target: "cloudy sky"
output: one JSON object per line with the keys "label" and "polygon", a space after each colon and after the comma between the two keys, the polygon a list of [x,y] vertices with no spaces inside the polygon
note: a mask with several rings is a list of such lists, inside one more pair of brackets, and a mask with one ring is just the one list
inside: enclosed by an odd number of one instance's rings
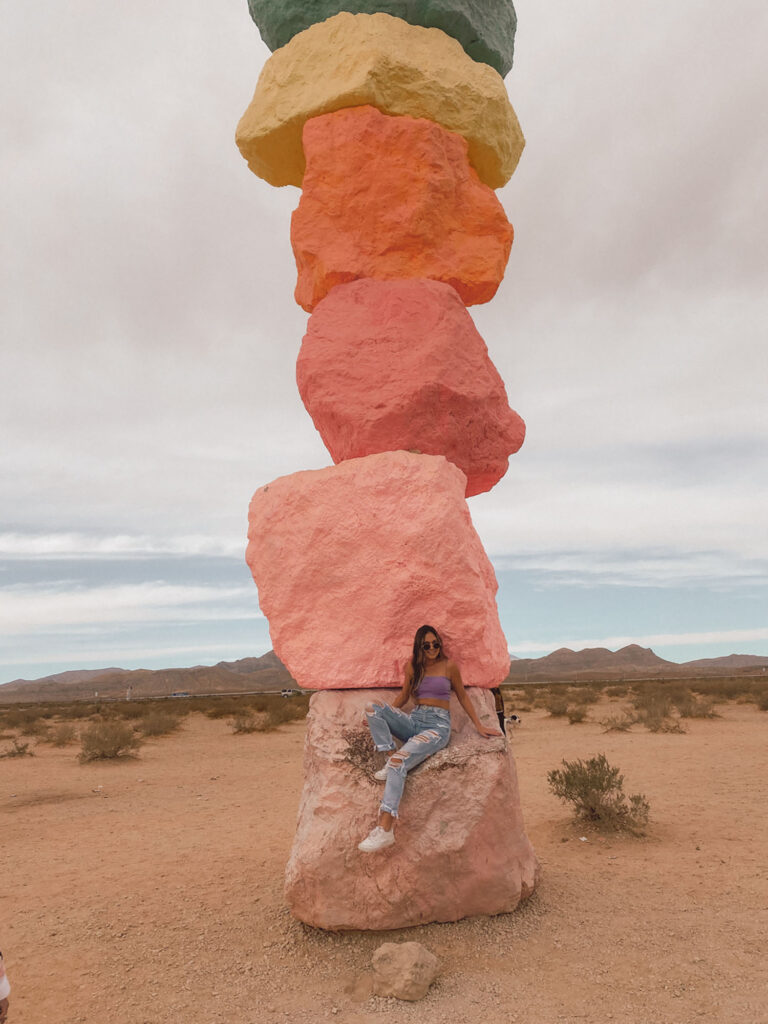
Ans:
{"label": "cloudy sky", "polygon": [[[293,302],[294,275],[288,221],[299,191],[271,188],[249,172],[232,139],[267,54],[242,0],[135,0],[130,5],[71,0],[66,4],[5,4],[0,52],[2,147],[0,434],[0,682],[73,668],[185,666],[262,653],[272,646],[243,557],[248,499],[256,487],[280,475],[330,462],[296,391],[293,368],[307,317]],[[528,440],[495,490],[469,500],[473,519],[498,572],[500,613],[512,653],[535,657],[562,646],[642,644],[675,661],[738,652],[768,654],[767,282],[766,116],[768,8],[762,0],[617,3],[612,0],[519,0],[516,63],[506,82],[528,143],[517,173],[500,195],[517,233],[507,274],[494,302],[471,311],[528,429]]]}

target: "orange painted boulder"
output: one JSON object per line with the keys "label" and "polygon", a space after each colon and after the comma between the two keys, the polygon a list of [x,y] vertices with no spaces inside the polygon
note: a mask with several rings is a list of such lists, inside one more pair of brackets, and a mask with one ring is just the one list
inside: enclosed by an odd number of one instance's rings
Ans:
{"label": "orange painted boulder", "polygon": [[388,114],[428,118],[467,138],[470,161],[482,180],[492,188],[501,188],[513,174],[524,148],[524,137],[500,75],[492,67],[473,61],[458,42],[437,28],[423,28],[384,13],[366,14],[340,13],[299,33],[270,57],[262,69],[252,101],[238,124],[235,141],[252,171],[273,185],[301,185],[305,167],[301,130],[308,119],[335,110],[369,104]]}
{"label": "orange painted boulder", "polygon": [[421,279],[389,281],[363,280],[337,286],[318,306],[309,321],[297,362],[297,380],[302,399],[335,463],[393,449],[445,456],[467,475],[466,496],[490,490],[507,471],[509,455],[521,448],[525,434],[525,422],[509,407],[505,387],[470,316],[455,290],[446,284]]}
{"label": "orange painted boulder", "polygon": [[298,271],[295,299],[308,312],[336,285],[363,277],[390,278],[427,277],[453,285],[466,305],[490,301],[503,278],[514,232],[494,191],[482,184],[468,162],[466,140],[426,119],[387,116],[369,105],[331,113],[308,121],[303,131],[307,164],[301,200],[291,220],[291,238]]}
{"label": "orange painted boulder", "polygon": [[496,606],[497,580],[471,519],[464,495],[466,479],[461,471],[443,457],[388,452],[278,479],[257,491],[250,504],[247,561],[259,590],[259,604],[268,620],[274,650],[300,686],[312,689],[350,689],[399,685],[417,628],[427,622],[441,631],[450,657],[459,664],[466,685],[492,687],[508,675],[509,657]]}

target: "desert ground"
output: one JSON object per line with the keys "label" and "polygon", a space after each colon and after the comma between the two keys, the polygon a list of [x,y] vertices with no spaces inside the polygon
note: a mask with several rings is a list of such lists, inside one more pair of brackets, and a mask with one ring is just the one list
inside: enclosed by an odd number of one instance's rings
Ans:
{"label": "desert ground", "polygon": [[[302,782],[303,721],[288,723],[274,732],[234,735],[226,722],[190,713],[177,733],[147,741],[135,759],[79,764],[76,745],[59,749],[39,742],[34,756],[0,760],[0,825],[2,840],[0,940],[13,989],[9,1020],[15,1024],[271,1024],[331,1020],[352,1024],[409,1021],[425,1024],[494,1022],[623,1024],[768,1023],[768,713],[747,702],[718,704],[721,718],[687,721],[687,733],[603,732],[598,720],[622,703],[603,697],[584,723],[572,724],[539,708],[526,712],[510,739],[518,770],[527,830],[543,866],[539,891],[513,914],[381,934],[317,932],[293,920],[282,902],[282,873],[289,852]],[[598,752],[624,771],[626,792],[644,792],[651,806],[651,824],[645,837],[605,836],[573,823],[569,810],[550,793],[545,775],[563,759],[586,758]],[[371,996],[369,969],[372,953],[382,941],[419,940],[440,958],[441,974],[424,1001],[412,1004]]]}

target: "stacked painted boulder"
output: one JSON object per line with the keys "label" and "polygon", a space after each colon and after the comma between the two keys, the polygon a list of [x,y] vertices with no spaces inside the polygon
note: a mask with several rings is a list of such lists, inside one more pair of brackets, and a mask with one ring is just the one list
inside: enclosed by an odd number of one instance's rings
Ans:
{"label": "stacked painted boulder", "polygon": [[[249,0],[250,11],[273,55],[264,66],[253,98],[237,129],[237,144],[252,171],[273,185],[297,184],[303,191],[290,228],[297,269],[296,301],[311,314],[298,359],[297,380],[302,399],[335,465],[281,478],[257,490],[250,505],[248,559],[276,651],[301,686],[313,689],[304,793],[286,889],[293,912],[308,923],[335,928],[391,927],[511,909],[535,885],[536,861],[522,828],[511,756],[503,744],[477,749],[484,804],[459,844],[448,836],[445,857],[466,878],[459,899],[431,898],[423,861],[393,847],[397,878],[407,891],[395,912],[375,913],[377,881],[357,849],[348,824],[376,814],[372,778],[347,784],[349,761],[328,739],[331,723],[341,737],[360,729],[360,703],[344,691],[399,686],[415,630],[427,621],[440,630],[484,717],[494,718],[488,689],[505,678],[510,661],[495,602],[496,577],[470,519],[466,497],[491,489],[506,472],[509,456],[521,447],[525,431],[466,307],[492,299],[504,275],[514,232],[493,189],[507,183],[525,144],[501,76],[511,68],[516,18],[509,0]],[[494,895],[479,883],[490,863],[506,878]],[[446,810],[438,790],[420,802],[438,816]],[[503,805],[508,816],[504,829],[489,827]],[[425,777],[438,787],[442,773],[421,769]],[[468,760],[456,755],[459,774]]]}

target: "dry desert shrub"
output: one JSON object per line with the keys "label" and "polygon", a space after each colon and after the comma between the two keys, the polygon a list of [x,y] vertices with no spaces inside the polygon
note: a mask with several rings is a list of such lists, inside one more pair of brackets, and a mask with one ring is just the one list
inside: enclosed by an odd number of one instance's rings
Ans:
{"label": "dry desert shrub", "polygon": [[53,711],[42,706],[19,708],[12,708],[6,711],[4,718],[4,726],[11,729],[18,729],[25,735],[39,735],[45,728],[45,721],[53,716]]}
{"label": "dry desert shrub", "polygon": [[168,711],[152,709],[137,721],[138,731],[145,737],[154,737],[168,735],[178,729],[180,725],[180,717]]}
{"label": "dry desert shrub", "polygon": [[674,698],[674,703],[681,718],[713,719],[720,716],[714,706],[715,702],[712,697],[697,697],[689,690]]}
{"label": "dry desert shrub", "polygon": [[13,745],[0,753],[0,758],[14,758],[28,756],[34,756],[34,752],[30,750],[28,742],[21,742],[18,738],[14,737],[12,741]]}
{"label": "dry desert shrub", "polygon": [[598,685],[594,684],[574,686],[569,688],[568,699],[577,705],[589,705],[598,703],[601,698],[602,691]]}
{"label": "dry desert shrub", "polygon": [[602,720],[600,724],[603,728],[603,732],[628,732],[637,720],[635,715],[631,711],[624,709],[621,714],[608,716]]}
{"label": "dry desert shrub", "polygon": [[556,694],[548,696],[543,706],[548,712],[550,716],[557,717],[564,717],[568,711],[568,701],[565,695]]}
{"label": "dry desert shrub", "polygon": [[126,720],[138,720],[143,718],[149,713],[150,708],[147,703],[134,700],[114,704],[112,707],[112,713],[115,717]]}
{"label": "dry desert shrub", "polygon": [[741,703],[758,702],[768,694],[768,681],[765,676],[757,677],[700,679],[691,682],[690,686],[692,690],[703,696],[712,698],[718,701],[736,701]]}
{"label": "dry desert shrub", "polygon": [[78,735],[76,727],[70,722],[63,722],[54,727],[48,736],[47,741],[56,748],[63,748],[77,741]]}
{"label": "dry desert shrub", "polygon": [[685,734],[687,731],[681,720],[672,717],[664,719],[660,723],[653,722],[654,728],[647,726],[650,731],[659,733],[680,734]]}
{"label": "dry desert shrub", "polygon": [[234,734],[249,734],[257,732],[263,732],[272,731],[275,727],[270,718],[268,712],[256,711],[246,708],[239,711],[229,723]]}
{"label": "dry desert shrub", "polygon": [[40,718],[29,721],[21,727],[20,731],[22,735],[37,738],[44,741],[47,739],[50,728],[50,723],[43,718]]}
{"label": "dry desert shrub", "polygon": [[626,685],[614,685],[605,688],[604,692],[607,697],[616,697],[621,698],[626,697],[629,691],[629,687]]}
{"label": "dry desert shrub", "polygon": [[563,768],[548,771],[547,779],[553,794],[564,802],[572,804],[575,817],[607,831],[627,831],[637,835],[642,834],[648,822],[650,807],[644,795],[638,793],[627,798],[623,789],[624,779],[619,769],[610,765],[603,753],[587,760],[562,761]]}
{"label": "dry desert shrub", "polygon": [[207,717],[214,720],[238,715],[243,709],[249,706],[243,699],[229,698],[217,698],[212,701],[210,705],[201,707]]}
{"label": "dry desert shrub", "polygon": [[[309,695],[301,695],[285,698],[278,695],[266,695],[244,698],[230,702],[228,715],[233,732],[262,732],[271,731],[284,724],[305,718],[308,710]],[[218,707],[206,712],[211,717],[217,718],[224,717]]]}
{"label": "dry desert shrub", "polygon": [[110,710],[111,716],[135,721],[139,723],[153,718],[159,714],[173,719],[178,723],[179,719],[190,713],[189,702],[182,699],[164,698],[157,700],[138,700],[124,701],[111,705]]}
{"label": "dry desert shrub", "polygon": [[134,756],[134,752],[141,744],[141,740],[127,723],[116,720],[108,720],[99,722],[95,722],[81,733],[81,750],[79,757],[81,764],[101,759],[113,759],[126,756]]}
{"label": "dry desert shrub", "polygon": [[587,713],[588,709],[586,705],[582,704],[569,706],[566,713],[570,724],[577,724],[585,721],[587,717]]}
{"label": "dry desert shrub", "polygon": [[370,733],[367,727],[360,727],[356,728],[348,728],[342,731],[342,738],[347,745],[344,754],[344,760],[348,762],[354,772],[372,782],[374,781],[374,774],[377,769],[375,757],[375,749],[372,743]]}
{"label": "dry desert shrub", "polygon": [[530,702],[534,708],[544,708],[552,695],[551,692],[547,686],[536,686],[531,687]]}
{"label": "dry desert shrub", "polygon": [[83,703],[76,702],[71,704],[60,707],[57,712],[60,718],[71,720],[83,720],[92,718],[96,713],[97,709],[97,705],[91,702]]}
{"label": "dry desert shrub", "polygon": [[300,696],[287,699],[281,698],[274,698],[271,704],[266,707],[272,721],[277,725],[300,720],[306,718],[309,706],[309,696]]}
{"label": "dry desert shrub", "polygon": [[757,697],[757,707],[762,711],[768,711],[768,691]]}
{"label": "dry desert shrub", "polygon": [[636,720],[645,726],[648,731],[655,733],[684,733],[685,730],[678,720],[672,716],[673,703],[670,693],[658,686],[651,686],[639,690],[631,699],[635,709]]}

